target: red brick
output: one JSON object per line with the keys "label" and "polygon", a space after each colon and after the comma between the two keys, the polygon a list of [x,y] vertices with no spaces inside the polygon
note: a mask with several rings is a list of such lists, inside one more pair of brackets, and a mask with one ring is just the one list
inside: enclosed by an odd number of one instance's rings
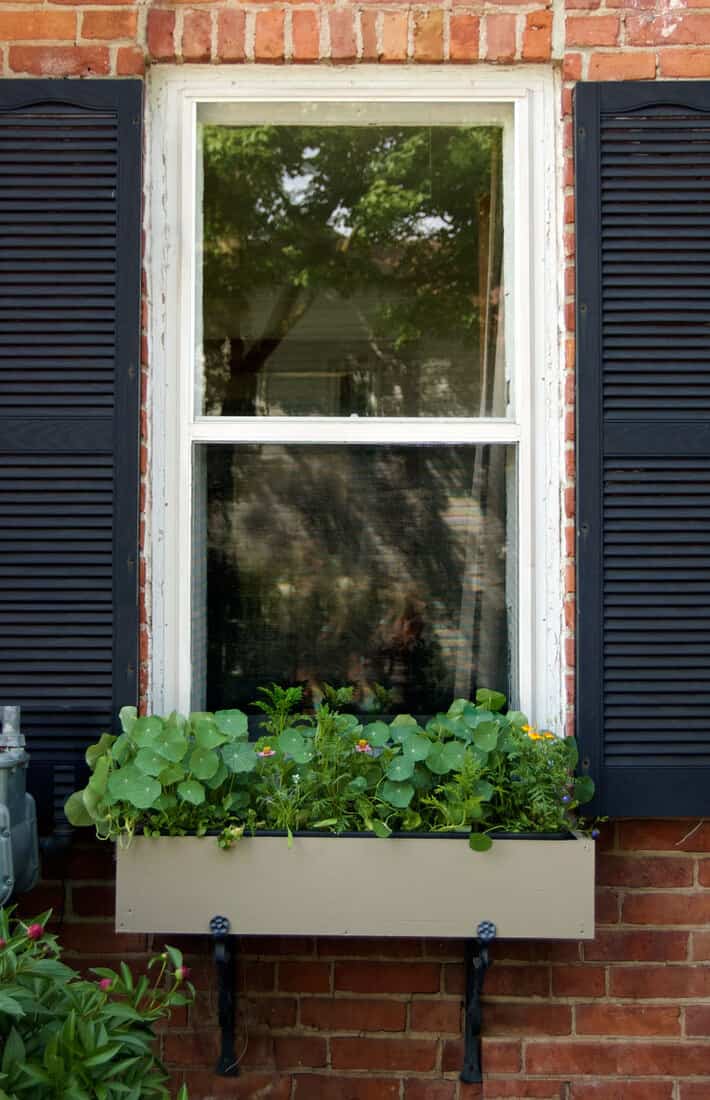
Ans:
{"label": "red brick", "polygon": [[[601,885],[629,887],[681,887],[693,885],[693,864],[689,858],[679,857],[656,858],[652,857],[637,857],[618,854],[605,854],[598,857],[596,880]],[[708,878],[710,882],[710,861],[708,867]]]}
{"label": "red brick", "polygon": [[369,963],[344,962],[335,964],[335,989],[353,992],[366,993],[429,993],[438,992],[440,983],[440,965],[432,963]]}
{"label": "red brick", "polygon": [[81,27],[81,35],[85,38],[112,40],[130,38],[135,38],[137,26],[137,13],[135,9],[129,10],[117,9],[119,10],[95,11],[87,11],[83,13]]}
{"label": "red brick", "polygon": [[275,1036],[274,1041],[274,1052],[277,1069],[304,1068],[316,1069],[327,1065],[327,1043],[325,1038],[302,1036]]}
{"label": "red brick", "polygon": [[279,989],[286,992],[303,993],[326,993],[330,991],[330,983],[331,965],[325,962],[311,961],[288,962],[284,961],[279,964],[278,983]]}
{"label": "red brick", "polygon": [[410,1079],[404,1082],[404,1100],[455,1100],[456,1094],[456,1083],[452,1081],[443,1081]]}
{"label": "red brick", "polygon": [[148,11],[147,24],[147,41],[149,53],[154,60],[161,61],[171,61],[175,59],[174,35],[176,17],[174,11],[165,11],[152,8]]}
{"label": "red brick", "polygon": [[187,11],[184,16],[184,21],[182,37],[182,55],[184,60],[190,62],[204,62],[210,60],[212,27],[210,11]]}
{"label": "red brick", "polygon": [[625,966],[612,967],[610,973],[610,989],[612,996],[642,998],[687,998],[710,997],[710,967],[666,964],[655,966]]}
{"label": "red brick", "polygon": [[215,1075],[212,1070],[187,1071],[184,1075],[190,1097],[194,1100],[208,1097],[212,1100],[225,1097],[231,1100],[252,1100],[263,1097],[269,1100],[290,1100],[292,1081],[291,1076],[259,1072],[246,1072],[240,1067],[240,1076],[222,1078]]}
{"label": "red brick", "polygon": [[710,920],[710,894],[695,894],[646,893],[628,895],[624,898],[623,909],[623,919],[625,923],[655,925],[680,924],[678,925],[707,924]]}
{"label": "red brick", "polygon": [[703,1081],[691,1082],[680,1082],[679,1100],[706,1100],[710,1094],[710,1076]]}
{"label": "red brick", "polygon": [[293,58],[297,61],[317,61],[320,55],[318,16],[316,12],[306,10],[302,11],[297,9],[292,12],[292,24]]}
{"label": "red brick", "polygon": [[666,77],[695,78],[705,78],[710,77],[710,52],[706,47],[697,49],[665,49],[659,53],[660,67],[660,75]]}
{"label": "red brick", "polygon": [[599,1076],[650,1076],[695,1075],[706,1071],[708,1067],[708,1047],[703,1044],[655,1042],[586,1042],[560,1043],[530,1042],[526,1050],[527,1072],[535,1074],[546,1073]]}
{"label": "red brick", "polygon": [[220,60],[226,62],[236,62],[243,61],[245,57],[245,13],[240,10],[227,9],[217,13],[217,53]]}
{"label": "red brick", "polygon": [[652,1007],[620,1005],[590,1004],[576,1006],[575,1017],[576,1032],[581,1035],[618,1036],[671,1036],[680,1034],[680,1011],[678,1007]]}
{"label": "red brick", "polygon": [[429,10],[421,12],[416,12],[414,18],[414,60],[420,62],[435,62],[443,60],[443,12],[439,10]]}
{"label": "red brick", "polygon": [[671,961],[685,961],[688,953],[688,933],[672,931],[626,931],[606,929],[597,929],[595,940],[585,943],[583,948],[585,959],[593,961],[629,961],[638,962]]}
{"label": "red brick", "polygon": [[612,890],[597,889],[595,893],[595,912],[597,924],[616,924],[619,920],[619,896],[617,892]]}
{"label": "red brick", "polygon": [[506,1002],[486,1002],[484,1013],[486,1035],[543,1036],[571,1034],[572,1013],[568,1006],[547,1004],[542,1012],[538,1004],[525,1004]]}
{"label": "red brick", "polygon": [[516,16],[507,14],[487,15],[486,20],[487,41],[486,60],[504,62],[513,60],[516,50]]}
{"label": "red brick", "polygon": [[75,914],[84,917],[92,917],[113,916],[115,909],[115,890],[113,886],[90,886],[78,887],[74,886],[72,890],[72,908]]}
{"label": "red brick", "polygon": [[[322,937],[317,940],[317,952],[319,956],[342,959],[353,957],[362,958],[380,958],[385,960],[422,958],[422,941],[418,939],[408,938],[339,937]],[[427,941],[428,953],[437,956],[443,952],[438,949],[437,941]],[[444,941],[457,945],[457,955],[463,958],[463,946],[461,941]]]}
{"label": "red brick", "polygon": [[143,934],[125,933],[115,933],[111,923],[65,923],[62,929],[62,945],[67,953],[75,953],[80,952],[85,955],[127,955],[144,952],[146,947],[146,938]]}
{"label": "red brick", "polygon": [[710,932],[693,932],[691,935],[691,958],[695,961],[710,961]]}
{"label": "red brick", "polygon": [[461,1002],[457,1000],[421,1000],[412,1002],[410,1013],[410,1030],[418,1032],[452,1033],[459,1034],[461,1030],[462,1016]]}
{"label": "red brick", "polygon": [[551,54],[552,12],[548,10],[541,10],[527,14],[523,38],[522,59],[528,61],[549,61]]}
{"label": "red brick", "polygon": [[117,52],[116,71],[118,76],[125,76],[142,75],[145,71],[145,58],[143,49],[139,47],[125,46],[119,48]]}
{"label": "red brick", "polygon": [[0,11],[0,40],[7,41],[74,40],[76,35],[76,18],[74,12],[45,10],[36,12],[24,10],[12,11]]}
{"label": "red brick", "polygon": [[386,62],[400,62],[407,60],[408,42],[408,16],[406,12],[391,12],[385,11],[383,15],[382,32],[382,60]]}
{"label": "red brick", "polygon": [[673,852],[710,852],[710,829],[707,822],[703,822],[698,829],[695,822],[686,820],[675,821],[623,821],[618,823],[619,848],[634,850],[645,850]]}
{"label": "red brick", "polygon": [[617,44],[619,34],[620,22],[619,17],[614,15],[584,15],[580,16],[571,16],[566,19],[566,40],[568,46],[612,46]]}
{"label": "red brick", "polygon": [[673,1082],[632,1082],[625,1080],[621,1082],[595,1082],[591,1083],[573,1082],[568,1100],[671,1100],[673,1093]]}
{"label": "red brick", "polygon": [[[275,965],[270,962],[246,960],[240,963],[241,980],[246,991],[259,992],[268,992],[274,990],[275,980]],[[300,985],[296,991],[301,992]]]}
{"label": "red brick", "polygon": [[216,1028],[203,1031],[192,1031],[188,1032],[168,1031],[164,1040],[165,1061],[174,1065],[188,1067],[211,1064],[217,1058],[219,1047],[219,1034]]}
{"label": "red brick", "polygon": [[255,60],[276,62],[283,61],[284,55],[284,12],[277,10],[257,11],[256,18],[255,45]]}
{"label": "red brick", "polygon": [[249,1025],[264,1025],[270,1028],[282,1028],[295,1026],[297,1017],[297,999],[292,997],[253,997],[248,999],[247,1010]]}
{"label": "red brick", "polygon": [[690,1006],[685,1009],[686,1030],[686,1034],[690,1036],[698,1036],[705,1037],[710,1034],[710,1005],[705,1005],[701,1006]]}
{"label": "red brick", "polygon": [[563,62],[563,76],[565,80],[577,81],[581,79],[582,73],[582,55],[577,53],[566,53]]}
{"label": "red brick", "polygon": [[[529,1100],[562,1100],[561,1090],[566,1087],[559,1082],[551,1081],[525,1081],[517,1077],[513,1079],[488,1079],[485,1088],[485,1100]],[[461,1100],[465,1100],[465,1095],[462,1090]],[[564,1100],[569,1100],[565,1093]]]}
{"label": "red brick", "polygon": [[332,60],[351,61],[356,58],[356,43],[354,23],[354,13],[352,9],[346,8],[329,12],[330,36],[330,55]]}
{"label": "red brick", "polygon": [[437,1042],[431,1039],[387,1038],[336,1038],[330,1039],[331,1063],[334,1069],[377,1070],[402,1070],[420,1072],[433,1070],[436,1064]]}
{"label": "red brick", "polygon": [[671,9],[667,14],[656,16],[648,14],[635,15],[629,14],[626,19],[626,41],[632,45],[662,45],[689,44],[706,45],[710,40],[710,14],[688,13]]}
{"label": "red brick", "polygon": [[[518,1073],[521,1068],[521,1044],[517,1042],[509,1042],[484,1037],[482,1041],[482,1061],[486,1068],[486,1074],[503,1073]],[[462,1040],[445,1040],[442,1057],[442,1068],[444,1072],[459,1072],[463,1063],[464,1045]]]}
{"label": "red brick", "polygon": [[490,995],[507,996],[545,996],[549,995],[550,975],[550,966],[516,966],[494,965],[487,974],[486,981],[486,993]]}
{"label": "red brick", "polygon": [[622,51],[610,53],[593,53],[590,59],[588,76],[590,80],[631,80],[654,79],[656,70],[656,61],[654,53],[646,52],[637,52]]}
{"label": "red brick", "polygon": [[552,992],[554,996],[572,997],[603,996],[605,989],[605,976],[606,972],[603,967],[587,966],[572,966],[568,967],[552,967]]}
{"label": "red brick", "polygon": [[301,999],[301,1023],[303,1027],[329,1031],[345,1030],[362,1031],[403,1031],[406,1023],[406,1002],[380,999],[308,998]]}
{"label": "red brick", "polygon": [[452,61],[474,61],[478,59],[480,34],[480,20],[478,16],[467,14],[452,14],[450,20],[450,57]]}
{"label": "red brick", "polygon": [[374,11],[362,11],[360,14],[360,19],[362,42],[362,54],[363,60],[377,60],[379,56],[377,42],[377,27],[378,13]]}
{"label": "red brick", "polygon": [[356,1078],[335,1076],[300,1075],[295,1076],[294,1100],[399,1100],[400,1092],[399,1080],[372,1077],[369,1073],[367,1077]]}

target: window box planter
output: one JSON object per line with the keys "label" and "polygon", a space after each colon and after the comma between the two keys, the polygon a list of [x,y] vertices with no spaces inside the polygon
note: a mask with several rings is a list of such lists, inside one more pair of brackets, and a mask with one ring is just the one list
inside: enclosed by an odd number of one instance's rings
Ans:
{"label": "window box planter", "polygon": [[128,849],[118,849],[116,930],[128,932],[207,933],[213,915],[228,917],[233,934],[434,937],[470,938],[481,921],[493,921],[501,938],[585,939],[594,935],[594,841],[575,833],[564,839],[499,838],[488,853],[471,852],[465,835],[411,835],[382,839],[367,835],[295,835],[291,848],[283,835],[244,836],[231,850],[220,850],[213,837],[135,837]]}

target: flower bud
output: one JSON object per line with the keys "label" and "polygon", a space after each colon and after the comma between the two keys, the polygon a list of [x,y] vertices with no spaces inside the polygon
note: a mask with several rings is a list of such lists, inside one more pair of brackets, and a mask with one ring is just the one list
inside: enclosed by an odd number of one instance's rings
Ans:
{"label": "flower bud", "polygon": [[44,934],[44,927],[38,923],[33,923],[27,927],[27,935],[30,940],[37,941],[41,939]]}
{"label": "flower bud", "polygon": [[107,977],[101,979],[98,983],[99,987],[102,991],[107,992],[111,990],[113,986],[113,980]]}
{"label": "flower bud", "polygon": [[184,966],[176,967],[175,974],[176,981],[180,982],[188,980],[190,976],[191,972],[190,968]]}

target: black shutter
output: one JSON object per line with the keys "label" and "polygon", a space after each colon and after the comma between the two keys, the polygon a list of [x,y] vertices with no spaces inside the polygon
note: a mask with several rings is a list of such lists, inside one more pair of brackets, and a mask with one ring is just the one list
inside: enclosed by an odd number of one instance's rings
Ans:
{"label": "black shutter", "polygon": [[114,724],[117,707],[136,700],[138,633],[137,597],[141,138],[141,81],[4,80],[0,82],[0,702],[21,704],[23,728],[31,755],[30,784],[38,798],[42,831],[46,832],[80,773],[85,746]]}
{"label": "black shutter", "polygon": [[710,814],[710,86],[705,82],[583,84],[576,88],[578,545],[577,718],[584,762],[599,783],[598,811],[615,816],[685,816]]}

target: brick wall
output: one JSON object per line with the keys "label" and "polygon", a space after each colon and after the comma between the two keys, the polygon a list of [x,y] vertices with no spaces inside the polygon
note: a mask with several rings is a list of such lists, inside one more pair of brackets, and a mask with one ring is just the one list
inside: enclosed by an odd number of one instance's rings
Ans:
{"label": "brick wall", "polygon": [[[205,937],[175,938],[188,954],[199,996],[196,1005],[175,1018],[163,1036],[164,1054],[177,1082],[187,1080],[193,1100],[221,1097],[285,1100],[463,1100],[529,1098],[540,1100],[709,1100],[710,1091],[710,823],[628,821],[607,827],[600,841],[596,938],[586,943],[499,942],[493,948],[484,1006],[485,1087],[460,1085],[463,947],[458,941],[248,938],[241,943],[238,1049],[243,1052],[241,1078],[220,1080],[210,1072],[217,1054],[216,995]],[[112,849],[109,845],[76,846],[65,863],[59,857],[47,863],[45,884],[22,902],[28,915],[49,904],[64,915],[60,932],[74,966],[109,965],[121,954],[139,968],[150,945],[145,936],[113,934]]]}

